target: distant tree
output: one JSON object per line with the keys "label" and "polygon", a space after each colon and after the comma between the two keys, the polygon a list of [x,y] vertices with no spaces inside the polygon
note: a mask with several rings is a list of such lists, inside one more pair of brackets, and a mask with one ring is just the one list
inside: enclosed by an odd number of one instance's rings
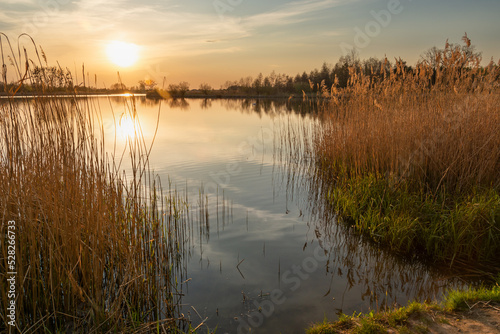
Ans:
{"label": "distant tree", "polygon": [[294,79],[292,77],[288,76],[286,80],[285,86],[285,90],[290,93],[293,93],[294,91]]}
{"label": "distant tree", "polygon": [[434,69],[435,69],[439,66],[440,66],[442,50],[441,50],[435,46],[425,51],[420,57],[420,61],[428,65]]}
{"label": "distant tree", "polygon": [[440,49],[435,46],[425,51],[420,60],[421,61],[435,69],[438,67],[446,67],[451,65],[462,68],[481,62],[482,58],[482,53],[476,51],[475,46],[471,45],[465,34],[464,38],[465,39],[465,45],[453,44],[446,43],[445,47],[444,49]]}
{"label": "distant tree", "polygon": [[310,82],[309,81],[309,77],[308,74],[304,71],[301,77],[301,82],[306,83]]}
{"label": "distant tree", "polygon": [[336,64],[332,70],[332,76],[337,78],[339,87],[346,87],[350,76],[349,72],[349,68],[360,69],[361,65],[361,62],[359,58],[358,52],[354,49],[345,55],[341,56]]}
{"label": "distant tree", "polygon": [[270,85],[271,87],[275,87],[276,86],[276,82],[278,78],[278,76],[275,72],[274,69],[269,76],[268,75]]}
{"label": "distant tree", "polygon": [[269,89],[270,88],[272,87],[271,80],[267,75],[264,79],[263,84],[264,87]]}
{"label": "distant tree", "polygon": [[204,95],[208,95],[208,92],[214,89],[209,84],[205,83],[201,83],[199,88],[200,90]]}
{"label": "distant tree", "polygon": [[119,91],[127,90],[127,87],[122,83],[116,83],[110,86],[111,91],[112,90]]}
{"label": "distant tree", "polygon": [[177,84],[171,84],[168,86],[168,90],[170,94],[174,97],[179,97],[183,98],[188,90],[189,90],[189,83],[188,83],[184,81]]}
{"label": "distant tree", "polygon": [[391,64],[387,59],[381,60],[375,57],[370,57],[370,58],[362,61],[362,69],[365,75],[373,77],[383,77],[385,72],[386,75],[390,72],[391,68]]}
{"label": "distant tree", "polygon": [[54,88],[72,88],[73,86],[72,78],[71,74],[69,70],[64,70],[59,67],[43,67],[37,66],[32,69],[31,73],[32,85],[37,86],[41,86],[43,85]]}
{"label": "distant tree", "polygon": [[188,82],[183,81],[178,84],[179,90],[179,95],[182,97],[184,97],[187,91],[189,91],[190,86]]}
{"label": "distant tree", "polygon": [[241,78],[239,82],[239,86],[244,87],[246,89],[250,88],[252,87],[253,79],[251,76],[248,76],[244,78]]}
{"label": "distant tree", "polygon": [[139,82],[139,86],[142,88],[140,89],[148,90],[152,90],[157,86],[157,82],[155,80],[151,79],[148,79],[144,80],[140,80]]}
{"label": "distant tree", "polygon": [[168,88],[168,92],[173,96],[174,96],[174,97],[179,95],[179,86],[176,84],[169,84]]}
{"label": "distant tree", "polygon": [[360,60],[358,51],[356,49],[352,49],[350,52],[345,55],[341,56],[339,59],[339,63],[342,64],[346,64],[350,67],[359,67],[361,62]]}
{"label": "distant tree", "polygon": [[324,81],[324,82],[327,87],[331,87],[331,86],[333,83],[331,76],[331,70],[329,65],[325,62],[324,62],[319,73],[319,76],[318,81],[320,82]]}
{"label": "distant tree", "polygon": [[318,69],[315,69],[310,72],[309,77],[310,83],[311,81],[314,85],[321,82],[320,78],[319,71]]}
{"label": "distant tree", "polygon": [[260,94],[262,91],[263,81],[263,77],[262,73],[259,73],[259,74],[255,80],[254,81],[252,85],[252,86],[257,94]]}

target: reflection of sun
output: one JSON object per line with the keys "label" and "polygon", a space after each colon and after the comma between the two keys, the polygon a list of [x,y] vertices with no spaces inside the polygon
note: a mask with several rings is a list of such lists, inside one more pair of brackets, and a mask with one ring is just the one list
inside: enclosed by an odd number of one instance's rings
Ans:
{"label": "reflection of sun", "polygon": [[138,60],[139,54],[139,47],[135,44],[118,41],[111,41],[106,48],[106,52],[108,57],[110,61],[119,66],[124,67],[132,66]]}
{"label": "reflection of sun", "polygon": [[135,127],[134,121],[129,118],[130,117],[124,116],[120,119],[118,130],[118,131],[122,137],[123,138],[133,138],[135,135],[136,130]]}

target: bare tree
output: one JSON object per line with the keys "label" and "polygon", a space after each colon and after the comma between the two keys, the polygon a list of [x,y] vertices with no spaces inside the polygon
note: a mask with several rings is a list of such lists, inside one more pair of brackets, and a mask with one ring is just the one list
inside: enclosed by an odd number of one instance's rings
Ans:
{"label": "bare tree", "polygon": [[199,88],[201,92],[205,95],[208,95],[208,92],[214,89],[210,85],[206,83],[202,83]]}
{"label": "bare tree", "polygon": [[188,82],[183,81],[178,84],[179,90],[179,95],[182,97],[184,97],[187,91],[189,91],[189,88],[190,86]]}
{"label": "bare tree", "polygon": [[140,79],[139,84],[141,88],[142,89],[148,90],[152,90],[157,86],[157,82],[155,80],[151,79],[147,79],[145,80],[141,80]]}

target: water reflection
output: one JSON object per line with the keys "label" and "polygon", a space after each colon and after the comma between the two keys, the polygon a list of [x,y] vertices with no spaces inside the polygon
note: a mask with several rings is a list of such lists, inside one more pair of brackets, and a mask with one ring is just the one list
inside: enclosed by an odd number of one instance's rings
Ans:
{"label": "water reflection", "polygon": [[[143,96],[134,97],[144,106],[159,106],[160,104],[167,105],[171,108],[178,108],[182,110],[189,110],[191,104],[199,101],[200,109],[208,109],[212,107],[212,103],[216,103],[220,106],[227,110],[233,111],[237,110],[243,113],[255,113],[259,115],[276,115],[286,113],[290,113],[299,114],[304,116],[318,113],[322,109],[322,101],[295,99],[244,98],[236,98],[226,99],[212,98],[190,99],[179,98],[166,100],[156,99],[150,99]],[[124,97],[112,97],[113,101],[118,101]]]}

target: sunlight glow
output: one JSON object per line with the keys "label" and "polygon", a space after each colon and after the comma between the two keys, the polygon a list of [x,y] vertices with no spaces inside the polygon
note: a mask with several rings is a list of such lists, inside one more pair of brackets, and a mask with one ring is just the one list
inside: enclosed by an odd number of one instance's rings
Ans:
{"label": "sunlight glow", "polygon": [[106,48],[106,52],[108,57],[110,61],[117,65],[121,67],[128,67],[134,65],[137,61],[139,57],[139,46],[135,44],[118,41],[111,41]]}
{"label": "sunlight glow", "polygon": [[117,129],[120,135],[123,139],[134,138],[136,133],[136,129],[135,126],[134,121],[127,116],[124,116],[120,119],[119,124],[118,129]]}

